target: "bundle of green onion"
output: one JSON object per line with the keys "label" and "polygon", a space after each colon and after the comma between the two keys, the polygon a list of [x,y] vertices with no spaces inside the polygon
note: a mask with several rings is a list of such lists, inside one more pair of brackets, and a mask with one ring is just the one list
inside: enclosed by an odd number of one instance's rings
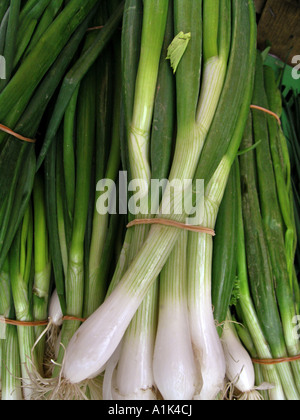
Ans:
{"label": "bundle of green onion", "polygon": [[[205,179],[205,198],[202,224],[213,230],[231,168],[239,148],[251,103],[256,45],[256,30],[253,3],[246,1],[193,1],[188,3],[152,1],[145,2],[142,9],[140,2],[131,0],[125,4],[122,40],[123,98],[125,141],[121,143],[123,168],[128,169],[131,180],[142,180],[138,196],[133,206],[131,219],[156,218],[184,222],[190,213],[178,212],[178,197],[166,187],[154,213],[149,211],[151,186],[161,148],[157,142],[174,138],[175,146],[168,140],[170,149],[162,159],[166,168],[159,171],[172,182],[189,180],[192,185],[199,179]],[[127,230],[119,261],[105,300],[74,334],[65,349],[60,372],[60,386],[56,386],[51,398],[59,398],[68,389],[82,389],[88,381],[103,375],[103,393],[105,398],[128,399],[157,398],[159,391],[165,399],[215,399],[222,393],[225,376],[225,360],[214,322],[211,300],[212,237],[205,233],[190,233],[181,245],[181,262],[177,262],[176,245],[181,237],[179,228],[155,225],[150,228],[143,223]],[[174,330],[173,345],[160,339],[156,327],[157,318],[166,328],[176,310],[178,331],[171,328],[168,337]],[[175,88],[165,63],[166,53],[164,45],[169,45],[168,56],[173,67]],[[163,288],[158,296],[171,305],[164,316],[159,308],[166,307],[162,300],[157,304],[157,281]],[[160,109],[174,117],[174,123],[168,128],[160,116]],[[182,347],[190,354],[189,361],[175,351]],[[133,31],[136,38],[140,32],[140,44],[127,41]],[[162,210],[169,207],[171,211],[167,216]],[[176,113],[173,107],[176,93]],[[182,368],[177,368],[176,359]]]}
{"label": "bundle of green onion", "polygon": [[[240,360],[231,350],[227,362],[230,367],[230,378],[236,388],[238,397],[244,398],[247,393],[249,398],[261,398],[275,400],[299,400],[299,337],[297,333],[297,327],[299,304],[299,287],[294,268],[295,247],[297,239],[294,221],[293,202],[291,188],[289,156],[287,152],[287,143],[275,115],[281,116],[281,99],[272,68],[263,65],[262,55],[258,51],[256,63],[255,80],[252,104],[261,108],[252,110],[249,116],[241,148],[241,152],[232,176],[236,180],[228,199],[235,203],[235,220],[233,224],[237,237],[236,251],[226,264],[221,264],[221,270],[217,263],[220,259],[219,247],[216,247],[215,273],[216,277],[214,299],[220,323],[229,321],[234,334],[248,351],[248,363],[245,362],[244,371],[255,372],[255,384],[252,378],[252,388],[239,376]],[[219,334],[225,334],[224,345],[230,349],[231,339],[227,328]],[[221,292],[229,297],[229,315],[228,308],[218,298]],[[224,209],[220,215],[226,214],[226,200],[223,201]],[[254,367],[249,355],[254,359]],[[269,110],[275,114],[268,115]]]}
{"label": "bundle of green onion", "polygon": [[[291,90],[283,93],[283,111],[286,117],[286,122],[283,126],[283,130],[288,142],[289,153],[291,162],[291,180],[294,200],[296,231],[299,238],[300,232],[300,199],[299,195],[300,177],[299,169],[300,147],[300,128],[299,124],[300,118],[300,99],[299,92],[292,88]],[[299,242],[296,251],[296,268],[297,274],[299,277],[300,263],[300,255]]]}
{"label": "bundle of green onion", "polygon": [[[294,262],[297,239],[292,202],[292,186],[286,140],[275,118],[256,110],[250,111],[251,104],[266,108],[280,115],[277,86],[268,68],[264,68],[256,48],[256,24],[253,0],[74,0],[68,1],[29,0],[25,1],[3,1],[0,6],[0,55],[6,58],[6,79],[0,82],[0,124],[12,131],[0,132],[0,301],[1,379],[2,399],[55,400],[129,400],[299,399],[299,361],[285,361],[300,355],[299,342],[293,323],[299,310],[299,291]],[[260,364],[252,359],[279,359],[286,359],[280,364]]]}

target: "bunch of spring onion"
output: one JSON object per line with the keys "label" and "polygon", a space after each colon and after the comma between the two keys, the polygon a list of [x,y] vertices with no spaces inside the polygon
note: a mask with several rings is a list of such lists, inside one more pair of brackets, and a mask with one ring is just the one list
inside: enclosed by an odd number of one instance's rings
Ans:
{"label": "bunch of spring onion", "polygon": [[271,387],[271,385],[261,380],[256,373],[256,367],[253,363],[250,355],[248,351],[245,347],[240,337],[240,331],[243,331],[243,326],[234,319],[235,312],[234,309],[240,296],[240,283],[237,277],[237,258],[238,244],[236,240],[237,236],[242,233],[239,230],[239,218],[241,209],[240,204],[240,179],[238,161],[236,160],[231,172],[219,212],[216,225],[216,236],[214,244],[212,275],[212,302],[214,310],[214,317],[223,348],[226,364],[226,381],[224,384],[223,399],[256,400],[264,399],[262,392]]}
{"label": "bunch of spring onion", "polygon": [[[142,22],[134,21],[138,28],[142,26],[140,59],[137,68],[134,94],[123,84],[124,117],[126,138],[123,150],[123,164],[133,180],[137,173],[145,182],[146,188],[140,192],[140,217],[149,198],[147,187],[152,176],[152,164],[149,160],[150,153],[149,130],[155,135],[156,125],[154,119],[155,92],[161,92],[157,85],[160,60],[169,12],[173,14],[174,40],[169,56],[174,69],[176,85],[176,123],[174,152],[168,181],[205,179],[204,216],[201,221],[206,227],[214,229],[219,207],[223,197],[230,171],[239,149],[251,103],[256,47],[256,27],[253,1],[244,0],[192,1],[187,4],[175,0],[173,11],[159,0],[149,0],[144,3],[139,19],[144,18]],[[109,371],[107,395],[112,395],[115,390],[123,398],[141,393],[137,386],[139,379],[144,380],[148,374],[135,369],[131,388],[126,386],[124,375],[124,361],[128,356],[128,342],[141,349],[149,337],[146,325],[134,335],[130,329],[133,321],[136,328],[141,317],[151,325],[151,308],[156,296],[150,295],[160,275],[160,285],[168,294],[175,293],[173,303],[162,291],[160,299],[169,299],[171,311],[177,306],[181,327],[174,340],[179,343],[186,337],[187,341],[182,347],[174,343],[172,351],[184,347],[190,351],[191,358],[183,363],[177,378],[173,363],[167,364],[163,378],[160,367],[168,356],[167,343],[157,336],[153,374],[154,384],[166,399],[176,393],[176,398],[215,399],[222,390],[225,377],[225,359],[214,322],[211,298],[212,237],[204,233],[188,233],[186,240],[177,227],[154,225],[149,229],[144,226],[128,230],[110,289],[104,301],[75,332],[66,348],[60,372],[61,386],[81,388],[90,379],[96,378],[105,370]],[[155,217],[166,218],[162,210],[170,203],[171,211],[167,218],[183,223],[190,214],[182,212],[178,214],[176,199],[165,190]],[[140,8],[130,0],[125,3],[124,19],[130,19]],[[123,64],[137,63],[136,55],[126,55],[123,50]],[[182,261],[178,263],[175,245],[181,247]],[[170,377],[179,384],[174,394]],[[166,325],[166,315],[158,312],[163,324]],[[147,350],[140,357],[149,360]],[[147,44],[154,55],[147,54]],[[125,377],[131,379],[134,373],[130,372]],[[145,310],[137,312],[145,302]],[[179,356],[174,354],[171,360],[178,360]],[[178,278],[171,273],[178,269]],[[185,293],[184,278],[188,278]],[[137,47],[128,43],[127,48]],[[149,27],[154,32],[149,36]],[[129,80],[132,74],[124,77]],[[139,333],[142,339],[136,339]]]}
{"label": "bunch of spring onion", "polygon": [[1,341],[2,352],[1,356],[2,384],[2,400],[11,400],[30,399],[34,388],[34,383],[31,376],[31,372],[39,372],[40,375],[44,375],[44,356],[46,349],[46,342],[44,332],[46,326],[22,325],[23,322],[43,321],[47,320],[48,312],[49,295],[51,286],[51,264],[48,243],[48,233],[46,223],[45,198],[44,180],[41,174],[37,174],[34,183],[33,193],[20,226],[14,239],[1,273],[1,313],[5,318],[22,322],[18,325],[6,325],[2,328]]}
{"label": "bunch of spring onion", "polygon": [[[0,106],[1,124],[22,135],[26,140],[21,140],[2,131],[0,135],[1,195],[1,247],[0,256],[1,280],[1,316],[22,322],[47,321],[50,286],[51,262],[53,267],[55,285],[61,286],[64,281],[58,272],[65,262],[62,255],[57,260],[57,251],[61,243],[63,252],[62,219],[58,217],[60,224],[54,229],[57,213],[52,213],[51,206],[58,201],[58,216],[69,209],[61,207],[60,195],[65,185],[58,182],[57,196],[49,203],[49,182],[47,166],[44,179],[42,164],[53,140],[52,110],[55,103],[57,89],[84,48],[83,54],[72,69],[76,72],[65,83],[71,91],[76,91],[78,85],[114,34],[123,13],[122,3],[114,8],[112,16],[102,15],[99,9],[101,2],[72,0],[65,4],[61,1],[21,1],[1,2],[1,50],[6,62],[6,79],[0,82]],[[1,341],[2,399],[30,399],[34,393],[36,377],[43,378],[47,369],[44,362],[46,352],[44,328],[25,326],[5,325],[2,331],[2,337],[8,338]],[[102,255],[103,260],[111,258],[111,246],[117,227],[115,218],[104,231],[106,243]],[[114,134],[112,144],[113,155],[107,168],[109,178],[113,176],[119,163],[118,135]],[[73,100],[68,109],[65,124],[67,153],[73,155],[68,143],[72,129],[72,110]],[[104,98],[108,85],[104,79],[109,70],[106,66],[99,82],[100,98]],[[104,26],[102,31],[97,30],[89,37],[89,27],[94,24],[99,28],[99,23]],[[67,109],[70,99],[65,95],[59,108]],[[99,142],[103,141],[104,125],[99,124]],[[72,156],[66,163],[65,171],[72,171]],[[99,275],[105,277],[110,266],[101,264],[104,269]],[[83,96],[81,107],[82,121],[86,110]],[[98,306],[102,291],[96,290],[95,297]],[[100,148],[100,159],[105,160],[104,147]],[[87,295],[86,311],[91,311],[89,299]],[[61,234],[61,242],[56,242],[56,232]],[[27,141],[27,137],[37,140],[36,145]],[[44,127],[50,121],[50,135]],[[107,106],[103,99],[98,108]],[[90,137],[95,127],[88,127]],[[57,160],[57,166],[61,172],[61,161]],[[96,103],[95,91],[92,84],[93,98]],[[60,295],[60,311],[64,306]],[[85,137],[80,138],[83,150]],[[110,95],[106,93],[106,99],[110,102]],[[81,124],[81,132],[85,132],[85,127]],[[50,226],[46,230],[46,218]],[[117,103],[115,114],[120,108]],[[88,183],[90,179],[84,178],[84,182]],[[93,102],[91,95],[87,100]],[[48,240],[47,231],[51,233]],[[67,213],[71,219],[73,214]]]}
{"label": "bunch of spring onion", "polygon": [[[54,296],[59,298],[58,312],[79,320],[63,322],[60,340],[62,344],[56,361],[62,361],[64,348],[80,324],[80,320],[88,316],[101,304],[107,289],[107,279],[114,256],[114,242],[121,227],[118,215],[99,212],[101,195],[114,195],[115,191],[106,191],[111,185],[109,181],[116,181],[120,163],[119,131],[121,114],[120,89],[120,72],[116,63],[120,63],[119,55],[120,43],[118,33],[113,41],[113,51],[107,48],[98,60],[99,54],[122,15],[122,3],[110,4],[104,2],[96,14],[94,24],[108,23],[110,29],[99,38],[98,31],[90,31],[86,37],[77,61],[66,76],[59,95],[47,130],[45,143],[49,143],[49,148],[45,154],[44,166],[46,175],[47,207],[47,217],[50,228],[50,245],[52,253],[56,288]],[[68,90],[69,103],[67,100],[64,88]],[[103,185],[99,185],[102,179],[108,182]],[[56,320],[61,324],[61,315]],[[54,368],[53,376],[57,375]]]}
{"label": "bunch of spring onion", "polygon": [[[97,1],[72,0],[65,4],[61,1],[18,1],[1,2],[0,45],[0,54],[5,60],[5,79],[0,82],[0,124],[29,140],[38,140],[39,134],[43,133],[40,126],[47,107],[60,83],[84,36],[97,7]],[[0,136],[0,164],[1,168],[0,181],[1,200],[0,265],[2,267],[6,258],[14,237],[24,215],[31,195],[36,171],[36,159],[40,144],[43,140],[37,141],[36,145],[30,142],[17,139],[14,135],[1,131]]]}
{"label": "bunch of spring onion", "polygon": [[[286,94],[283,94],[283,111],[286,117],[286,122],[283,126],[283,131],[287,139],[291,164],[291,180],[294,200],[296,228],[298,239],[300,235],[300,201],[299,194],[300,176],[299,169],[300,147],[299,148],[300,140],[300,128],[299,124],[300,114],[300,98],[299,94],[300,93],[293,89]],[[296,272],[299,277],[300,261],[300,257],[299,242],[296,251]]]}
{"label": "bunch of spring onion", "polygon": [[266,382],[269,386],[260,392],[265,399],[276,400],[299,400],[299,360],[289,361],[288,357],[299,356],[299,338],[296,332],[296,322],[299,305],[299,297],[298,283],[295,279],[293,260],[295,253],[296,233],[293,215],[293,200],[291,194],[290,165],[286,142],[275,115],[281,116],[280,96],[272,69],[264,66],[261,53],[257,52],[253,105],[272,111],[274,115],[268,115],[260,110],[253,109],[249,115],[241,149],[242,153],[239,159],[237,198],[238,202],[237,255],[238,299],[233,311],[237,324],[236,328],[240,338],[251,356],[255,359],[256,387]]}

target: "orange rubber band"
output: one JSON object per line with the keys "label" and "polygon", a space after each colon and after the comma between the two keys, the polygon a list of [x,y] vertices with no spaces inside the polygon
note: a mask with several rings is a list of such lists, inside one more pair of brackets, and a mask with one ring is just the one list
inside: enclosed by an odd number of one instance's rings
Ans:
{"label": "orange rubber band", "polygon": [[265,108],[255,105],[251,105],[250,108],[253,109],[259,110],[264,112],[272,116],[274,116],[277,120],[279,124],[280,125],[281,125],[281,121],[279,116],[275,113]]}
{"label": "orange rubber band", "polygon": [[87,31],[91,31],[103,29],[104,28],[103,24],[102,26],[97,26],[88,28]]}
{"label": "orange rubber band", "polygon": [[286,362],[291,362],[300,360],[300,355],[297,355],[297,356],[281,358],[273,359],[252,359],[252,360],[255,364],[266,365],[273,365],[280,364]]}
{"label": "orange rubber band", "polygon": [[207,228],[199,226],[188,225],[173,220],[156,218],[154,219],[137,219],[131,222],[127,225],[127,228],[134,227],[132,226],[147,224],[149,225],[158,224],[171,227],[174,227],[191,231],[193,232],[204,233],[214,236],[216,235],[215,231],[212,229]]}
{"label": "orange rubber band", "polygon": [[[4,318],[0,318],[0,323],[2,323],[15,326],[36,327],[41,326],[46,326],[49,324],[49,320],[41,321],[22,321],[12,320]],[[85,322],[87,318],[81,318],[70,316],[65,316],[61,319],[64,321],[76,321]]]}
{"label": "orange rubber band", "polygon": [[48,321],[31,321],[33,322],[27,321],[22,321],[12,320],[8,319],[0,318],[0,322],[6,324],[16,326],[23,326],[32,327],[41,326],[45,326],[50,322]]}
{"label": "orange rubber band", "polygon": [[70,316],[65,316],[61,319],[63,319],[63,321],[77,321],[84,322],[88,319],[85,318],[82,318]]}
{"label": "orange rubber band", "polygon": [[36,140],[30,139],[23,136],[17,133],[16,133],[12,130],[4,125],[0,124],[0,130],[6,133],[11,135],[20,140],[30,143],[36,143]]}

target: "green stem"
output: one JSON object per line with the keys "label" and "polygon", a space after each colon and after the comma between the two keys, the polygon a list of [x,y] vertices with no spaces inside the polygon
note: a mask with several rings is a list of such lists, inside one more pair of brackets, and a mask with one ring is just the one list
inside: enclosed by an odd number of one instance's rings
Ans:
{"label": "green stem", "polygon": [[[246,249],[245,246],[245,236],[242,205],[241,178],[239,163],[237,160],[236,165],[238,173],[237,182],[238,219],[237,250],[237,271],[239,282],[239,299],[238,304],[241,308],[243,316],[243,321],[248,329],[252,338],[258,357],[262,359],[273,357],[260,325],[253,302],[249,286]],[[267,382],[276,386],[269,391],[270,398],[274,400],[285,400],[285,396],[282,387],[279,375],[275,365],[271,365],[267,366],[263,366],[262,369],[266,383]],[[248,121],[245,132],[246,137],[251,129],[252,121],[251,114],[249,114]]]}

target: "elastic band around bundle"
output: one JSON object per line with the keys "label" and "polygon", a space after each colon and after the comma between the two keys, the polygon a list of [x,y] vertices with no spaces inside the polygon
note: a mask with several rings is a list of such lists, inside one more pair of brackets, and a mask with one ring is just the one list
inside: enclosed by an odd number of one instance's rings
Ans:
{"label": "elastic band around bundle", "polygon": [[279,124],[280,125],[281,125],[281,121],[279,116],[275,113],[263,107],[262,107],[255,105],[251,105],[250,108],[253,109],[261,111],[266,113],[276,118]]}
{"label": "elastic band around bundle", "polygon": [[87,29],[88,32],[92,31],[99,30],[103,29],[104,27],[102,24],[101,26],[97,26],[91,27]]}
{"label": "elastic band around bundle", "polygon": [[[43,321],[24,321],[12,320],[5,318],[1,318],[0,316],[0,323],[6,324],[9,325],[27,327],[31,327],[46,326],[50,323],[50,319]],[[61,319],[64,321],[74,321],[85,322],[86,320],[85,318],[81,318],[69,316],[65,316]]]}
{"label": "elastic band around bundle", "polygon": [[0,124],[0,130],[10,135],[11,135],[20,140],[23,141],[30,143],[36,143],[36,140],[27,138],[15,132],[9,128],[4,125]]}
{"label": "elastic band around bundle", "polygon": [[263,365],[274,365],[283,363],[287,362],[291,362],[300,360],[300,355],[295,356],[273,359],[252,359],[253,363]]}
{"label": "elastic band around bundle", "polygon": [[200,226],[190,225],[189,225],[172,220],[168,219],[161,218],[156,218],[152,219],[137,219],[131,222],[127,225],[127,229],[137,225],[152,225],[157,224],[186,230],[198,233],[204,233],[209,235],[214,236],[216,235],[215,231],[212,229]]}

